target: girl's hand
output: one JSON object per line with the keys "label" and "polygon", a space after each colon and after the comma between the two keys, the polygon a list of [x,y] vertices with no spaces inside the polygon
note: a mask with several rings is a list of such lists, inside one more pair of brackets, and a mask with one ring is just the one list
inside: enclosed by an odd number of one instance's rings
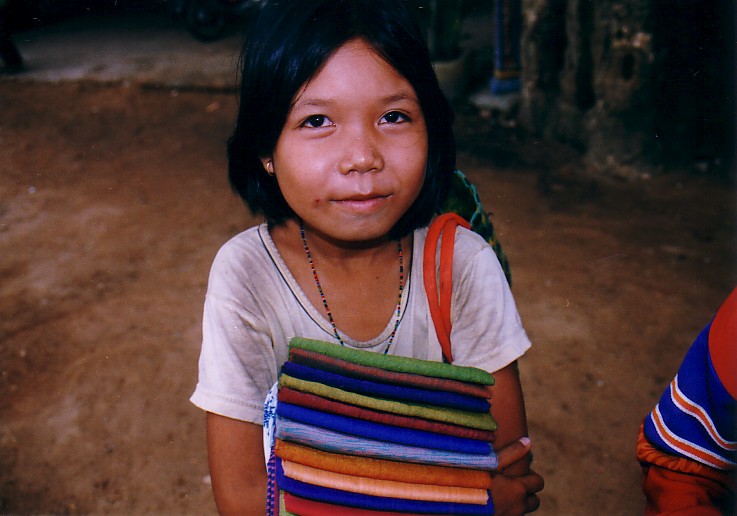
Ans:
{"label": "girl's hand", "polygon": [[528,461],[531,446],[529,438],[524,437],[519,440],[508,445],[497,452],[499,460],[499,473],[494,474],[491,491],[494,507],[494,516],[519,515],[537,510],[541,502],[536,494],[544,488],[543,477],[531,471],[521,476],[507,476],[503,473],[506,468],[523,460]]}

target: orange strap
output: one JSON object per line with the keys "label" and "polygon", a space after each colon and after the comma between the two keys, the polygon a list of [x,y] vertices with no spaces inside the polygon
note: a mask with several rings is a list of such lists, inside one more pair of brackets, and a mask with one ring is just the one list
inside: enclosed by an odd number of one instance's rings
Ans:
{"label": "orange strap", "polygon": [[[432,319],[441,347],[443,355],[448,363],[453,363],[451,348],[450,335],[452,325],[450,312],[451,308],[452,288],[452,265],[454,249],[455,231],[458,225],[470,229],[470,224],[456,213],[444,213],[436,218],[430,226],[426,238],[423,255],[423,280]],[[437,247],[441,237],[440,266],[436,264]]]}

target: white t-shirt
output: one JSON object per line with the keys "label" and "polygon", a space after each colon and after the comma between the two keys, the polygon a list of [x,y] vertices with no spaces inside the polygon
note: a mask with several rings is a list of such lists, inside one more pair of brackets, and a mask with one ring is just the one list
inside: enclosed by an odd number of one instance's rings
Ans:
{"label": "white t-shirt", "polygon": [[[289,340],[294,336],[337,342],[324,312],[311,304],[284,263],[270,236],[266,224],[243,231],[223,245],[213,263],[204,307],[202,348],[199,363],[199,380],[190,402],[205,410],[239,420],[262,424],[264,400],[287,356]],[[458,227],[453,262],[452,328],[451,337],[454,364],[477,367],[493,373],[516,360],[531,346],[522,325],[514,300],[494,251],[481,236]],[[422,280],[422,254],[427,228],[414,231],[413,256],[402,299],[401,320],[388,353],[428,360],[442,361],[442,352],[432,321]],[[381,352],[385,349],[395,323],[393,316],[379,336],[369,341],[355,341],[341,334],[345,343],[352,347]]]}

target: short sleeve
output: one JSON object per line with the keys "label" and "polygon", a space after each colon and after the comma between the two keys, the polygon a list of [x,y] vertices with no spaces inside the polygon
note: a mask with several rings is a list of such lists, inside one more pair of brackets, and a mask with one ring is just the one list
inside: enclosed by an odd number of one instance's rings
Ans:
{"label": "short sleeve", "polygon": [[460,227],[457,231],[454,258],[452,312],[453,325],[451,339],[455,364],[471,366],[494,372],[514,362],[530,348],[531,344],[525,331],[512,294],[494,250],[479,236]]}
{"label": "short sleeve", "polygon": [[260,305],[258,286],[254,281],[258,258],[238,241],[233,240],[222,247],[212,265],[204,307],[203,320],[203,339],[200,357],[198,382],[190,401],[199,408],[231,418],[259,424],[263,423],[263,403],[269,389],[276,379],[276,360],[271,337],[271,333]]}

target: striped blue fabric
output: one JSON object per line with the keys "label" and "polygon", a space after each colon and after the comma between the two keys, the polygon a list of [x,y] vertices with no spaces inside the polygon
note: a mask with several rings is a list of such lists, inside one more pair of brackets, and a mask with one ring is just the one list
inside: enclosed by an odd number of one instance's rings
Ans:
{"label": "striped blue fabric", "polygon": [[[487,505],[465,504],[446,502],[435,502],[373,496],[334,489],[310,484],[292,479],[285,475],[279,459],[277,459],[277,482],[281,489],[297,496],[326,503],[345,506],[382,511],[433,514],[480,515],[494,515],[493,501],[490,494]],[[345,514],[351,514],[348,509]]]}
{"label": "striped blue fabric", "polygon": [[644,427],[645,436],[654,446],[668,453],[694,460],[711,467],[724,470],[734,468],[737,450],[737,413],[735,401],[723,386],[710,359],[708,343],[710,324],[699,335],[685,357],[677,375],[665,391],[655,408],[645,420]]}
{"label": "striped blue fabric", "polygon": [[358,437],[297,422],[289,419],[277,417],[276,437],[283,440],[292,442],[331,452],[409,462],[489,470],[495,470],[498,465],[498,459],[496,454],[493,450],[487,455],[470,454],[385,442]]}
{"label": "striped blue fabric", "polygon": [[491,443],[483,441],[451,436],[378,423],[363,420],[319,411],[279,401],[277,408],[277,416],[302,423],[364,438],[400,444],[464,453],[482,455],[489,455],[492,451]]}
{"label": "striped blue fabric", "polygon": [[421,404],[445,407],[481,413],[489,412],[491,407],[489,401],[482,398],[449,392],[438,391],[393,385],[370,381],[357,379],[286,361],[282,368],[282,372],[299,379],[320,383],[344,390],[374,397],[396,400],[401,400]]}

